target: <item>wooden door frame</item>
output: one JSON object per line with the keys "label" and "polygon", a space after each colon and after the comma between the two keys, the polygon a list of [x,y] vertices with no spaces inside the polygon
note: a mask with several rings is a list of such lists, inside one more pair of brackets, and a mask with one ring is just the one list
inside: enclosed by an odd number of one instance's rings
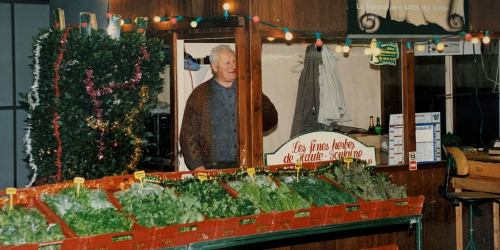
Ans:
{"label": "wooden door frame", "polygon": [[[171,130],[171,143],[174,153],[171,160],[176,172],[179,166],[177,161],[179,152],[179,141],[178,134],[180,130],[180,126],[178,116],[178,100],[177,55],[177,41],[180,39],[195,39],[228,38],[234,37],[235,41],[235,51],[237,55],[237,76],[238,82],[237,89],[238,157],[240,166],[263,166],[263,143],[262,120],[262,81],[261,62],[262,46],[260,33],[256,30],[255,24],[246,19],[236,18],[237,21],[229,22],[230,28],[235,31],[209,32],[203,32],[203,28],[213,28],[220,24],[220,20],[216,20],[212,23],[208,19],[199,30],[191,28],[184,28],[173,30],[168,26],[153,29],[147,36],[163,38],[169,44],[170,50],[170,94],[171,116],[172,125]],[[200,32],[193,33],[193,29]]]}

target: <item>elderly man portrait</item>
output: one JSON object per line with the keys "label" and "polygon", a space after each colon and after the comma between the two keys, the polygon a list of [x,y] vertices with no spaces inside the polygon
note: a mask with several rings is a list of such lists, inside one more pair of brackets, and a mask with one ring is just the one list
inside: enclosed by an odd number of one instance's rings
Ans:
{"label": "elderly man portrait", "polygon": [[[180,142],[182,154],[188,168],[195,171],[211,169],[238,168],[238,153],[236,93],[237,84],[236,59],[235,52],[227,45],[220,45],[212,49],[210,57],[211,67],[214,77],[195,88],[187,100],[180,135]],[[273,104],[268,97],[262,94],[262,109],[263,131],[267,131],[276,126],[278,119],[278,114]]]}

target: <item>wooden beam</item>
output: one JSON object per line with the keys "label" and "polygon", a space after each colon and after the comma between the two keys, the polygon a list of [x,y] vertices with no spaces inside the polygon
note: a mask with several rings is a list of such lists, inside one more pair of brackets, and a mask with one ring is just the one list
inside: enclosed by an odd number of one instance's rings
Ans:
{"label": "wooden beam", "polygon": [[[405,163],[408,163],[409,153],[410,152],[416,151],[415,124],[415,88],[414,69],[415,71],[414,52],[408,52],[407,46],[401,46],[402,64],[402,84],[403,116],[404,130],[403,134],[404,142],[404,155]],[[406,42],[407,40],[402,41]]]}
{"label": "wooden beam", "polygon": [[237,27],[235,33],[235,47],[237,59],[237,75],[238,79],[237,92],[237,118],[238,130],[237,134],[238,138],[238,161],[241,166],[252,166],[251,158],[250,129],[251,124],[250,121],[250,108],[248,95],[249,89],[249,69],[246,67],[249,55],[247,48],[248,48],[245,29],[242,27]]}
{"label": "wooden beam", "polygon": [[249,42],[250,62],[251,106],[251,124],[250,128],[252,136],[252,156],[253,166],[264,166],[263,157],[263,147],[262,114],[262,62],[261,64],[262,46],[261,35],[257,31],[257,24],[252,22],[247,29]]}
{"label": "wooden beam", "polygon": [[[183,20],[179,21],[174,25],[169,21],[158,22],[154,22],[148,23],[146,31],[157,31],[176,30],[199,29],[215,29],[231,27],[244,27],[245,23],[245,17],[230,17],[226,18],[220,17],[216,17],[218,18],[204,19],[199,22],[196,28],[191,28],[191,23],[195,19]],[[133,21],[132,23],[121,25],[121,32],[128,32],[135,31],[135,24]]]}
{"label": "wooden beam", "polygon": [[473,190],[476,191],[494,193],[498,193],[498,190],[500,190],[500,182],[499,180],[495,178],[481,177],[469,177],[471,176],[463,178],[459,177],[454,177],[452,178],[453,186],[454,188],[459,189]]}
{"label": "wooden beam", "polygon": [[179,171],[179,165],[177,161],[178,157],[179,147],[179,140],[178,136],[179,128],[179,122],[177,118],[178,110],[177,99],[177,85],[178,87],[177,78],[177,42],[178,38],[176,33],[171,33],[170,38],[166,40],[169,42],[170,51],[169,55],[170,59],[170,108],[171,128],[171,146],[173,153],[171,160],[172,163],[176,172]]}

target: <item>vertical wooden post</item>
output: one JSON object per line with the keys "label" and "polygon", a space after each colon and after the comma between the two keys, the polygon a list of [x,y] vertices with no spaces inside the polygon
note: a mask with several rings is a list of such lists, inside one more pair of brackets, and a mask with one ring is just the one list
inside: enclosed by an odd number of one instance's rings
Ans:
{"label": "vertical wooden post", "polygon": [[179,123],[177,117],[178,112],[177,107],[177,85],[177,42],[178,38],[177,33],[173,32],[171,38],[167,40],[169,41],[170,53],[170,101],[170,106],[171,130],[171,148],[173,152],[171,160],[171,164],[173,164],[175,171],[179,171],[179,165],[177,161],[178,157],[179,149],[179,140],[178,136],[179,128]]}
{"label": "vertical wooden post", "polygon": [[245,27],[237,27],[235,30],[235,49],[237,60],[237,120],[238,130],[237,134],[238,140],[238,161],[240,166],[252,166],[251,157],[251,135],[250,130],[251,124],[250,119],[249,90],[250,82],[249,78],[250,72],[247,66],[249,56],[248,43],[246,36]]}
{"label": "vertical wooden post", "polygon": [[[414,68],[415,70],[414,54],[413,52],[409,53],[407,47],[404,45],[401,46],[402,64],[402,89],[403,111],[404,133],[403,132],[404,140],[404,155],[405,163],[409,163],[409,152],[416,151],[415,124],[415,85]],[[407,40],[403,40],[404,43]]]}
{"label": "vertical wooden post", "polygon": [[[455,220],[456,228],[456,249],[459,250],[463,250],[463,232],[462,213],[462,203],[460,203],[458,207],[457,205],[455,208],[456,216]],[[462,192],[462,190],[460,189],[456,189],[455,187],[455,192]],[[471,212],[473,211],[468,211]]]}
{"label": "vertical wooden post", "polygon": [[500,228],[500,220],[499,216],[500,216],[499,212],[499,208],[500,208],[499,204],[495,202],[493,202],[493,223],[494,241],[494,249],[496,250],[500,250],[500,232],[499,234]]}
{"label": "vertical wooden post", "polygon": [[238,123],[238,157],[240,166],[253,166],[251,167],[263,166],[263,143],[262,120],[262,87],[261,56],[262,50],[260,33],[254,30],[255,24],[246,20],[245,28],[241,27],[237,27],[235,33],[235,43],[237,58],[238,81],[237,90],[238,115],[237,119]]}
{"label": "vertical wooden post", "polygon": [[251,89],[250,93],[251,99],[251,124],[250,128],[252,136],[252,162],[255,167],[264,165],[263,158],[263,134],[262,127],[263,129],[262,120],[262,72],[261,63],[262,47],[261,36],[257,30],[257,24],[247,21],[247,28],[248,32],[250,60],[249,59],[250,79],[250,83]]}

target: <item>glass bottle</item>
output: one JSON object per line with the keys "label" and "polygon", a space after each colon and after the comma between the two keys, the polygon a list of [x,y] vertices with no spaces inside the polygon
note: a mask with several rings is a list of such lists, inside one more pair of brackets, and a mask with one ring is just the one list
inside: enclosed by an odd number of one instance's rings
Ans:
{"label": "glass bottle", "polygon": [[380,124],[380,117],[377,117],[377,123],[375,127],[375,131],[377,135],[381,135],[382,133],[382,128]]}
{"label": "glass bottle", "polygon": [[369,135],[370,134],[375,134],[375,129],[373,120],[373,116],[370,116],[370,122],[368,130]]}

